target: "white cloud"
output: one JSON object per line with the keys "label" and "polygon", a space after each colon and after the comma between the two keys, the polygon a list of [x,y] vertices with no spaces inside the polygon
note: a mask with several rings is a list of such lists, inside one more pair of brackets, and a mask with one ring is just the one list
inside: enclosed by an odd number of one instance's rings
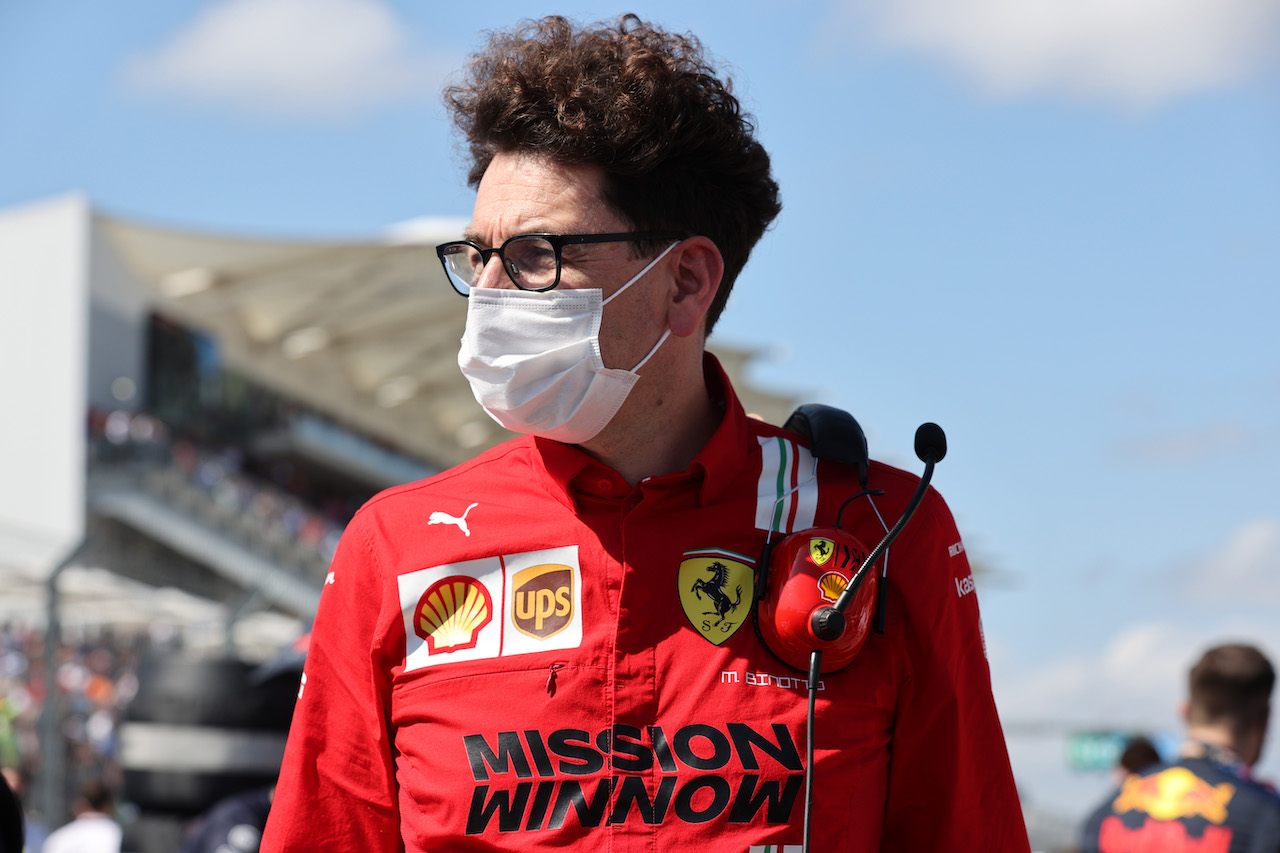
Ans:
{"label": "white cloud", "polygon": [[[1238,525],[1219,546],[1195,560],[1152,581],[1150,593],[1154,602],[1163,589],[1176,594],[1159,598],[1160,618],[1120,623],[1103,621],[1100,614],[1118,612],[1103,602],[1081,618],[1084,632],[1106,641],[1096,654],[1084,652],[1044,661],[1019,661],[1016,647],[995,642],[992,668],[1002,712],[1008,719],[1141,724],[1145,722],[1172,722],[1171,712],[1182,690],[1187,667],[1208,645],[1231,641],[1255,642],[1271,654],[1280,656],[1280,621],[1273,617],[1280,608],[1280,518],[1263,517]],[[1122,605],[1119,612],[1144,610],[1145,601]],[[1081,645],[1094,648],[1092,640]]]}
{"label": "white cloud", "polygon": [[1239,526],[1221,547],[1189,567],[1184,589],[1191,601],[1216,604],[1227,603],[1280,608],[1280,521],[1270,518],[1261,518]]}
{"label": "white cloud", "polygon": [[1166,466],[1184,465],[1222,454],[1246,450],[1258,443],[1259,437],[1244,423],[1233,421],[1224,421],[1195,428],[1129,439],[1115,444],[1114,455],[1123,460],[1147,465]]}
{"label": "white cloud", "polygon": [[209,7],[184,30],[153,53],[132,58],[123,69],[123,81],[132,91],[228,109],[253,116],[342,118],[399,100],[434,96],[446,72],[458,64],[458,57],[429,57],[413,52],[405,30],[380,0],[224,0]]}
{"label": "white cloud", "polygon": [[1171,722],[1182,672],[1193,655],[1201,638],[1168,623],[1154,622],[1125,626],[1097,657],[1075,656],[1046,663],[997,686],[1003,717],[1013,721],[1072,721],[1082,726],[1094,724],[1119,725],[1167,724]]}
{"label": "white cloud", "polygon": [[1179,97],[1237,83],[1272,65],[1280,54],[1280,4],[1271,0],[970,0],[845,0],[843,14],[870,28],[875,37],[886,44],[936,56],[975,79],[986,91],[1003,96],[1048,93],[1146,108]]}

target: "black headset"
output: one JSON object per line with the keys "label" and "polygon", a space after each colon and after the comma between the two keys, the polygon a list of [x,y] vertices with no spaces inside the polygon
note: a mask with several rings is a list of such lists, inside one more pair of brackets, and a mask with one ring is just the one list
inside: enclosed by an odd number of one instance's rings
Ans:
{"label": "black headset", "polygon": [[946,454],[946,436],[938,425],[926,422],[916,430],[915,451],[926,466],[919,483],[900,519],[872,550],[840,526],[845,511],[856,499],[884,494],[882,490],[869,488],[869,453],[865,434],[852,414],[823,404],[806,404],[796,409],[783,427],[808,438],[810,453],[817,459],[832,459],[855,469],[860,489],[843,502],[833,526],[813,527],[787,534],[776,541],[768,534],[757,568],[755,599],[757,630],[768,649],[782,661],[803,672],[811,667],[810,653],[833,653],[835,659],[820,671],[833,672],[851,663],[873,623],[877,633],[884,633],[887,584],[871,570],[906,525],[926,493],[934,467]]}
{"label": "black headset", "polygon": [[879,634],[885,631],[887,579],[871,571],[909,521],[927,491],[935,464],[946,455],[946,436],[938,425],[926,422],[916,430],[915,453],[926,465],[916,490],[900,518],[873,549],[868,550],[862,542],[840,526],[844,512],[856,499],[883,494],[882,490],[869,488],[869,453],[864,431],[850,413],[819,403],[799,406],[783,427],[808,438],[810,451],[816,459],[831,459],[852,466],[856,471],[860,490],[843,501],[833,526],[810,528],[788,534],[775,542],[769,532],[757,568],[754,623],[763,643],[781,661],[808,674],[808,710],[806,744],[803,852],[809,850],[812,793],[814,713],[819,676],[846,667],[856,658],[872,626]]}

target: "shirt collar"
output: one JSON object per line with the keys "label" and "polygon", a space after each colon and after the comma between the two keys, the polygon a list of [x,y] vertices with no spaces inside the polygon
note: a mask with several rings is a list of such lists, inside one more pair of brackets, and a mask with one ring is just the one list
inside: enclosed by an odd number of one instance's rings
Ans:
{"label": "shirt collar", "polygon": [[[705,505],[714,502],[742,471],[752,445],[747,416],[723,368],[715,356],[704,352],[704,374],[712,401],[724,411],[719,426],[686,470],[653,478],[649,482],[675,485],[698,482],[700,504]],[[541,438],[533,438],[532,464],[542,469],[544,484],[553,496],[572,509],[576,509],[579,495],[606,499],[621,499],[632,489],[616,471],[576,446]]]}
{"label": "shirt collar", "polygon": [[1228,770],[1240,778],[1249,780],[1251,771],[1249,765],[1245,763],[1235,751],[1227,747],[1209,743],[1189,737],[1183,744],[1180,754],[1181,758],[1206,760]]}

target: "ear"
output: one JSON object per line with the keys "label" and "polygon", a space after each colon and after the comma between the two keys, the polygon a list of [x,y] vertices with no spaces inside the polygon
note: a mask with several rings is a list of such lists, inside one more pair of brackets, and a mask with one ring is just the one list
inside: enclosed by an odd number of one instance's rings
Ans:
{"label": "ear", "polygon": [[1189,724],[1189,702],[1185,700],[1178,702],[1176,707],[1177,713],[1179,717],[1185,724]]}
{"label": "ear", "polygon": [[672,288],[668,304],[668,325],[674,335],[687,338],[704,328],[703,321],[719,288],[724,271],[724,261],[717,247],[709,238],[701,235],[687,238],[672,250]]}

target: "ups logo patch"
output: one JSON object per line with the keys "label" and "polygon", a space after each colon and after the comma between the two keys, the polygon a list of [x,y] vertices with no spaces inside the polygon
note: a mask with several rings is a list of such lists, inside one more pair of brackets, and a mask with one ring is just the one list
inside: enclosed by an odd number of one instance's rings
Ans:
{"label": "ups logo patch", "polygon": [[720,549],[704,549],[685,553],[678,574],[679,597],[684,611],[692,627],[714,645],[722,645],[745,623],[751,611],[754,597],[754,571],[748,557]]}
{"label": "ups logo patch", "polygon": [[573,621],[574,583],[574,572],[569,566],[556,564],[545,564],[531,567],[518,572],[513,576],[512,623],[522,634],[539,639],[545,639],[559,633]]}

